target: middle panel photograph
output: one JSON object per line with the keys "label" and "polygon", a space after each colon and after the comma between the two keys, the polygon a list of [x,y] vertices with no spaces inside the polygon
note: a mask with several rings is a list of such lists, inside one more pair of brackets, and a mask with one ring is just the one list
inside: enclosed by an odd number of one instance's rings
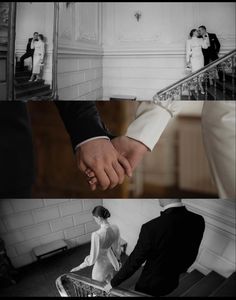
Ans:
{"label": "middle panel photograph", "polygon": [[[28,174],[35,174],[34,178],[29,185],[29,189],[33,198],[47,197],[108,198],[127,198],[131,197],[144,198],[150,197],[181,198],[187,197],[194,198],[198,197],[209,198],[235,198],[235,150],[235,116],[235,102],[231,101],[161,101],[157,103],[152,102],[122,101],[56,101],[54,102],[28,102],[26,105],[29,113],[28,126],[32,128],[32,153],[34,158],[30,167],[29,157],[22,154],[27,152],[22,149],[19,156],[20,164]],[[11,184],[14,191],[19,181],[14,174],[13,180],[8,180],[7,184]],[[5,178],[11,178],[11,166],[6,171]],[[11,105],[11,111],[17,107]],[[26,168],[33,170],[28,172]],[[6,197],[12,197],[9,193]]]}

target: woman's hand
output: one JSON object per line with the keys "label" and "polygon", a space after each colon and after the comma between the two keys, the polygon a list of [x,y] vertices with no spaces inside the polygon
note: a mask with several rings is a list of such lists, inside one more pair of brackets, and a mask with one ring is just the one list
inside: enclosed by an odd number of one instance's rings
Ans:
{"label": "woman's hand", "polygon": [[80,266],[79,266],[77,267],[76,267],[70,270],[70,272],[75,272],[80,270]]}

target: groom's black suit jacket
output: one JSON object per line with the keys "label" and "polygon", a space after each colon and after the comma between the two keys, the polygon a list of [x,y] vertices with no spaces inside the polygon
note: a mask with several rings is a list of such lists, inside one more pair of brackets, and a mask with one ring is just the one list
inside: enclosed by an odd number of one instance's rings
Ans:
{"label": "groom's black suit jacket", "polygon": [[215,60],[219,58],[218,55],[218,54],[220,50],[220,46],[221,46],[219,41],[216,35],[217,34],[212,33],[208,33],[208,34],[210,45],[211,46],[206,49],[202,49],[202,50],[204,57],[204,65],[206,65],[210,63],[210,62]]}
{"label": "groom's black suit jacket", "polygon": [[163,212],[160,217],[152,220],[142,226],[137,245],[119,272],[114,277],[111,281],[112,287],[116,287],[128,278],[146,262],[140,277],[136,285],[135,289],[140,292],[155,296],[160,296],[168,294],[178,286],[179,280],[179,275],[187,270],[193,263],[196,259],[205,228],[204,218],[189,211],[184,207],[178,207],[176,208],[170,208]]}
{"label": "groom's black suit jacket", "polygon": [[[33,185],[34,178],[34,160],[32,138],[30,122],[26,105],[24,102],[16,101],[12,102],[8,101],[1,101],[0,104],[0,199],[12,192],[13,197],[17,197],[17,193],[15,191],[26,189]],[[106,136],[113,137],[106,129],[100,119],[95,102],[91,101],[54,101],[57,107],[67,130],[70,136],[73,148],[79,143],[90,138],[98,136]]]}

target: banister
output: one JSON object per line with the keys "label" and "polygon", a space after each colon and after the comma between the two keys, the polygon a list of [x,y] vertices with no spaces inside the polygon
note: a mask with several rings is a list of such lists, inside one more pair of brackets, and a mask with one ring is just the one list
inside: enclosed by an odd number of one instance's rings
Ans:
{"label": "banister", "polygon": [[[66,281],[73,284],[73,289],[77,297],[78,296],[85,296],[89,294],[89,296],[93,296],[106,297],[150,297],[152,296],[148,295],[134,291],[130,291],[125,289],[119,288],[112,288],[108,294],[104,289],[105,283],[100,282],[87,277],[72,273],[67,273],[60,276],[56,279],[56,286],[58,290],[58,291],[62,297],[68,297],[72,296],[68,290],[64,286]],[[79,291],[76,289],[78,287]]]}
{"label": "banister", "polygon": [[223,63],[234,56],[235,54],[236,56],[236,49],[234,49],[227,54],[220,58],[212,62],[195,72],[185,77],[170,85],[165,88],[164,88],[159,91],[153,96],[153,100],[155,100],[159,98],[161,94],[166,93],[172,90],[177,88],[182,85],[186,84],[197,77],[216,67],[220,64]]}

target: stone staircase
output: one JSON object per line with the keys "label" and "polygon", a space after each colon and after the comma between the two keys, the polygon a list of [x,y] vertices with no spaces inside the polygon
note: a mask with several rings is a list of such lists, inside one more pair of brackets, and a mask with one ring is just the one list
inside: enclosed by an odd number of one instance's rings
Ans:
{"label": "stone staircase", "polygon": [[15,96],[16,100],[49,100],[52,93],[52,91],[49,84],[45,84],[45,80],[41,80],[36,82],[29,82],[29,80],[31,76],[31,72],[25,66],[23,70],[20,69],[20,67],[19,62],[16,63],[15,78],[14,82],[15,90]]}
{"label": "stone staircase", "polygon": [[179,286],[171,293],[164,297],[236,297],[236,271],[230,277],[226,278],[217,273],[213,271],[206,275],[196,270],[191,271],[193,272],[182,274],[180,279]]}
{"label": "stone staircase", "polygon": [[[207,95],[202,95],[199,90],[199,92],[198,96],[194,90],[192,92],[191,99],[189,100],[206,100],[204,99],[211,100],[235,100],[236,92],[236,71],[234,66],[233,68],[233,72],[231,73],[225,72],[225,82],[224,84],[222,80],[216,79],[215,80],[215,87],[214,84],[211,86],[208,84],[206,91]],[[183,97],[187,100],[187,96]],[[205,87],[204,85],[204,89],[205,91]],[[224,90],[225,88],[225,92],[224,94]],[[233,83],[234,80],[234,85]]]}

